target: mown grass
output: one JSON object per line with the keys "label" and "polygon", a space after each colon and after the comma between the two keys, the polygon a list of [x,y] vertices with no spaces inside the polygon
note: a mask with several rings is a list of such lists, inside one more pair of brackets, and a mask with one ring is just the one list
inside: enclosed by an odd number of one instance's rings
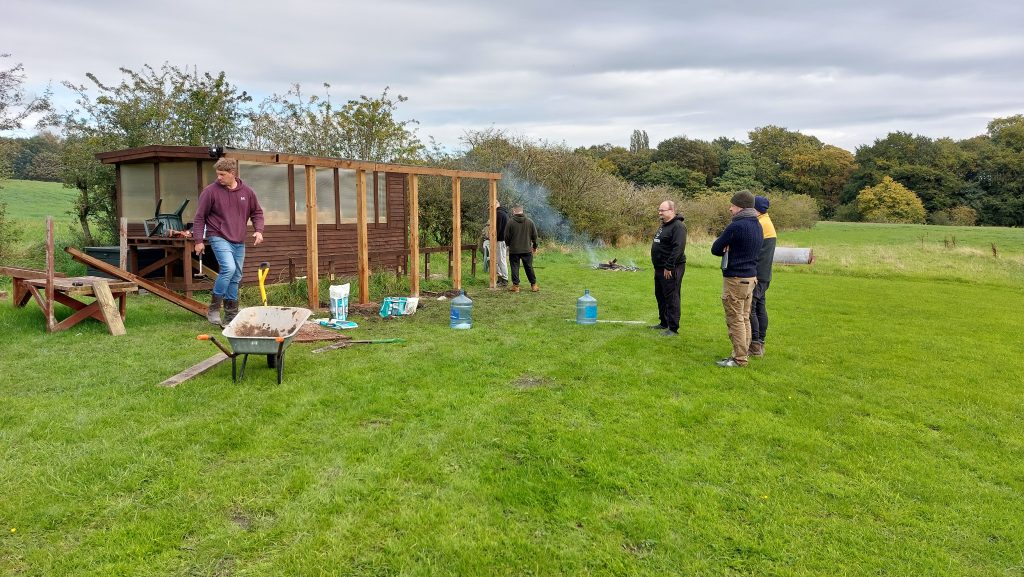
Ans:
{"label": "mown grass", "polygon": [[[232,384],[227,364],[171,390],[153,385],[217,351],[193,337],[208,330],[203,321],[150,296],[131,298],[126,337],[111,338],[94,321],[48,336],[37,308],[0,307],[2,366],[0,383],[0,573],[18,575],[1009,575],[1022,573],[1024,438],[1017,314],[1024,286],[1019,271],[988,257],[967,277],[957,254],[921,247],[915,233],[859,243],[854,225],[820,225],[810,232],[783,233],[783,244],[813,246],[819,259],[813,267],[778,267],[768,298],[772,315],[766,357],[741,370],[718,369],[712,362],[730,352],[720,305],[720,273],[706,243],[692,243],[684,285],[682,335],[665,339],[638,325],[607,323],[584,327],[573,324],[575,298],[587,287],[599,301],[600,319],[654,321],[655,309],[645,247],[595,252],[598,260],[634,261],[646,270],[638,273],[595,271],[584,253],[547,246],[537,260],[541,294],[513,294],[485,289],[482,272],[464,283],[475,304],[473,330],[451,331],[446,303],[427,299],[414,317],[387,320],[359,316],[355,338],[402,337],[405,344],[365,345],[314,355],[315,343],[290,346],[282,386],[260,358],[253,359],[242,382]],[[907,256],[903,270],[874,263],[884,247]],[[830,260],[840,244],[861,244],[846,265]],[[374,290],[400,289],[379,276]],[[999,231],[1020,246],[1021,231]]]}

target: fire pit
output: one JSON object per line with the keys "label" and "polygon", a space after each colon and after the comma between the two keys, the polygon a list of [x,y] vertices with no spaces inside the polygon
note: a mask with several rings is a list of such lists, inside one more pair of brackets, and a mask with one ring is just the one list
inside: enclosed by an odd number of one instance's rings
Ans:
{"label": "fire pit", "polygon": [[617,259],[613,259],[606,263],[597,263],[593,268],[601,270],[625,271],[632,272],[636,272],[640,270],[639,267],[621,265],[617,263]]}

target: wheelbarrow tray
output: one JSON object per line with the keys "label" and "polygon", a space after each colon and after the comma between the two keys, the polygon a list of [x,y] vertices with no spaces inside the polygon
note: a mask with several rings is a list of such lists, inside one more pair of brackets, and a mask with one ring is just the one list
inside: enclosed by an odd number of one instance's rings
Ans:
{"label": "wheelbarrow tray", "polygon": [[[221,332],[229,340],[233,354],[261,354],[274,355],[288,346],[312,312],[308,309],[296,307],[259,306],[242,308],[235,317]],[[276,339],[283,336],[284,342],[279,344]]]}

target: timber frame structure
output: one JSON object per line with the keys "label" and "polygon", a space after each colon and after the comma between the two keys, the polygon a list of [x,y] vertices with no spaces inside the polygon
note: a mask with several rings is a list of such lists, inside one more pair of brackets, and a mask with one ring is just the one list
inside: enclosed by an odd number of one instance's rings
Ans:
{"label": "timber frame structure", "polygon": [[[379,264],[408,272],[411,296],[419,296],[420,251],[418,183],[419,176],[451,177],[453,239],[461,239],[461,180],[466,179],[488,180],[490,246],[496,246],[497,183],[502,174],[238,149],[225,147],[219,155],[239,161],[239,176],[255,190],[267,216],[269,204],[279,208],[275,218],[268,218],[264,232],[265,242],[258,247],[247,246],[247,262],[269,261],[272,269],[282,270],[293,257],[304,256],[309,307],[316,309],[320,307],[319,282],[321,272],[354,272],[358,275],[360,305],[369,303],[370,254],[376,255]],[[99,161],[116,166],[118,218],[128,218],[127,236],[142,235],[143,220],[152,216],[150,207],[161,201],[192,201],[184,221],[190,222],[200,191],[213,181],[213,162],[217,159],[210,148],[155,145],[96,154]],[[343,215],[342,176],[354,181],[354,209]],[[461,289],[462,260],[456,247],[452,275],[454,289]],[[249,179],[262,170],[274,172],[273,186]],[[490,251],[489,287],[496,288],[496,252]],[[243,276],[243,283],[256,282],[256,267],[249,266]],[[165,212],[174,207],[163,204]],[[323,190],[333,184],[334,191]]]}

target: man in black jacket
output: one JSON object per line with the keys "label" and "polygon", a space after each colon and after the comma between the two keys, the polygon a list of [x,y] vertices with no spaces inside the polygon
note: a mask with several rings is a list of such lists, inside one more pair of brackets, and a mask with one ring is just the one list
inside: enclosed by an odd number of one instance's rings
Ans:
{"label": "man in black jacket", "polygon": [[509,218],[508,214],[505,208],[498,201],[496,209],[496,222],[498,250],[496,254],[496,265],[497,286],[506,287],[508,283],[508,249],[505,240],[505,231]]}
{"label": "man in black jacket", "polygon": [[683,216],[676,214],[674,201],[666,200],[661,203],[658,210],[661,225],[654,237],[651,249],[651,257],[654,270],[654,290],[659,312],[659,324],[648,328],[661,329],[661,336],[676,336],[679,330],[681,281],[685,271],[685,250],[687,234]]}
{"label": "man in black jacket", "polygon": [[754,195],[749,191],[743,190],[736,193],[731,200],[730,212],[732,216],[731,222],[713,243],[711,249],[712,254],[722,257],[723,289],[722,297],[728,331],[732,345],[732,356],[717,362],[720,367],[742,367],[747,365],[751,335],[750,318],[753,291],[757,282],[757,269],[758,255],[763,242],[763,232],[754,207]]}

